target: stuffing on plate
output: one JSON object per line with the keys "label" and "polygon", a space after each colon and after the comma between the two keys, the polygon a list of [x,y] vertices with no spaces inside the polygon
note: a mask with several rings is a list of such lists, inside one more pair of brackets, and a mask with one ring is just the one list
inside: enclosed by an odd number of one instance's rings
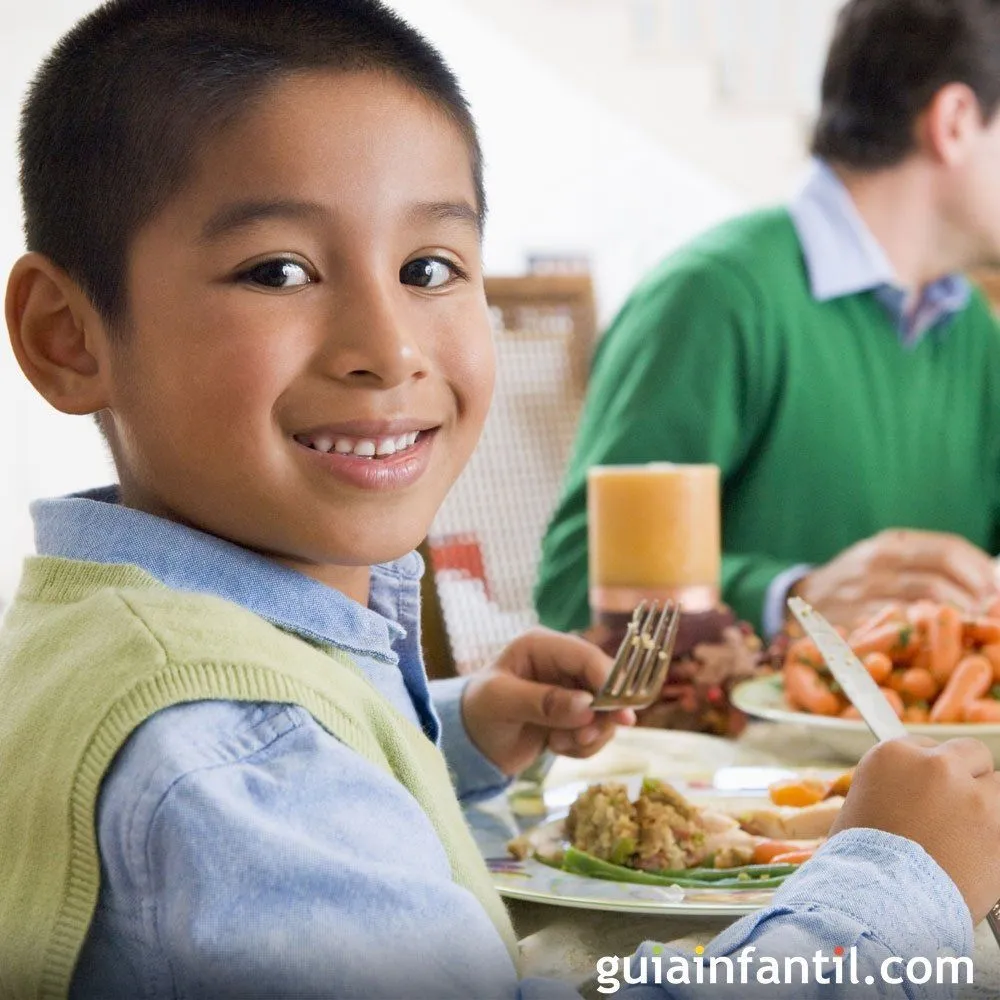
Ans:
{"label": "stuffing on plate", "polygon": [[736,867],[750,862],[760,838],[745,832],[734,817],[694,806],[667,783],[647,778],[637,799],[631,801],[626,786],[618,783],[602,783],[591,786],[580,795],[571,807],[565,826],[565,836],[575,848],[612,863],[642,870],[677,870],[709,864],[719,868]]}

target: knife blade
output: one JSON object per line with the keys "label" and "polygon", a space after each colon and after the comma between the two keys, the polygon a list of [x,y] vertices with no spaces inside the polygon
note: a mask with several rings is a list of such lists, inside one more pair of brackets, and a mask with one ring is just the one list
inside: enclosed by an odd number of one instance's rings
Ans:
{"label": "knife blade", "polygon": [[879,741],[906,736],[907,731],[871,676],[847,643],[831,625],[802,598],[793,597],[788,600],[788,606],[805,631],[814,641],[836,681]]}
{"label": "knife blade", "polygon": [[[804,600],[794,597],[788,600],[788,606],[806,632],[814,641],[834,677],[879,742],[907,735],[907,730],[866,669],[840,634]],[[987,915],[987,922],[999,946],[1000,944],[1000,900]]]}

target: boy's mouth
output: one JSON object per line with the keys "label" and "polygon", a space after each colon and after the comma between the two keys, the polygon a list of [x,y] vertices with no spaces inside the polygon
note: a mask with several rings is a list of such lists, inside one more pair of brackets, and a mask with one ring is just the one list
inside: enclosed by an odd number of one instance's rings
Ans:
{"label": "boy's mouth", "polygon": [[323,453],[333,453],[369,459],[384,459],[411,450],[427,431],[412,430],[398,434],[378,437],[357,437],[323,432],[295,435],[295,440],[304,446]]}

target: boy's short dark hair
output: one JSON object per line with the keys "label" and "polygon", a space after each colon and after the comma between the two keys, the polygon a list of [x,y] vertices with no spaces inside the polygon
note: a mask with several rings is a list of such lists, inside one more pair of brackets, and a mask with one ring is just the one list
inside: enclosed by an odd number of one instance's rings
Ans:
{"label": "boy's short dark hair", "polygon": [[811,144],[813,153],[825,159],[859,169],[873,170],[896,165],[915,149],[914,125],[940,88],[954,82],[966,84],[976,93],[984,119],[991,120],[1000,102],[1000,0],[849,0],[839,15],[822,82],[822,106]]}
{"label": "boy's short dark hair", "polygon": [[77,24],[58,44],[36,75],[23,108],[20,134],[21,180],[27,248],[45,254],[77,281],[113,329],[122,327],[127,316],[126,263],[128,247],[137,230],[181,187],[200,144],[218,128],[247,108],[266,86],[293,72],[314,69],[381,72],[395,75],[428,97],[454,121],[468,144],[481,224],[485,213],[481,153],[474,121],[456,79],[435,49],[418,33],[377,0],[110,0]]}

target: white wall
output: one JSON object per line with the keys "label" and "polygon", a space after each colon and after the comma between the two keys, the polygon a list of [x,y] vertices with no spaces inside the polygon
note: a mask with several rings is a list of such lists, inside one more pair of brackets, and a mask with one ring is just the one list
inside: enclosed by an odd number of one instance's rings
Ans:
{"label": "white wall", "polygon": [[[644,136],[581,95],[453,0],[396,0],[394,6],[440,47],[461,78],[480,124],[487,161],[487,182],[491,211],[485,251],[489,273],[521,273],[528,252],[585,253],[593,260],[602,320],[609,317],[641,274],[665,252],[700,229],[740,208],[738,196],[703,178]],[[20,374],[6,345],[0,343],[0,601],[10,599],[22,557],[31,550],[28,500],[108,482],[110,471],[101,441],[90,419],[57,415],[39,400]],[[4,276],[22,249],[14,148],[19,104],[33,70],[63,31],[95,5],[87,0],[45,0],[14,6],[14,0],[0,0],[0,8],[10,7],[0,42],[0,271]]]}

